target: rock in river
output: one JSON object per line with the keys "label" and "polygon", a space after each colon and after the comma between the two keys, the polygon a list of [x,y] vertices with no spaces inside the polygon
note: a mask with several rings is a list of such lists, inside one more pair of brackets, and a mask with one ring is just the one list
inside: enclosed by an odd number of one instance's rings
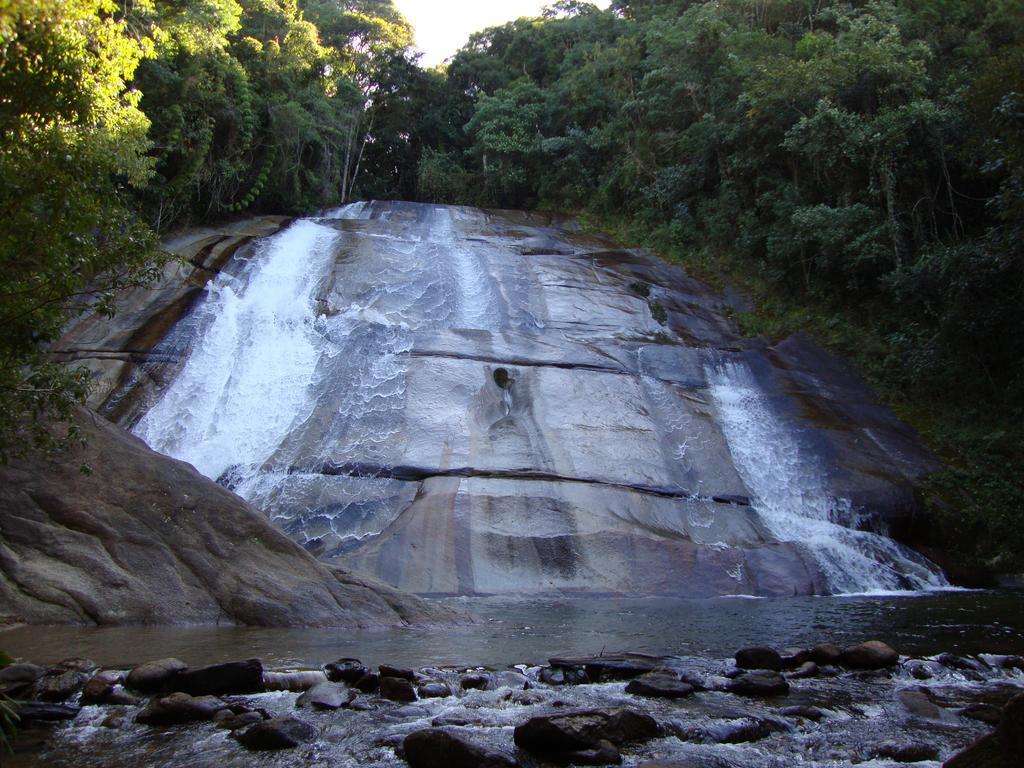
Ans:
{"label": "rock in river", "polygon": [[650,715],[630,709],[606,710],[584,710],[534,717],[514,729],[514,742],[522,749],[541,755],[556,755],[600,748],[605,741],[616,745],[647,741],[658,736],[662,730]]}
{"label": "rock in river", "polygon": [[256,751],[273,750],[292,748],[311,741],[316,738],[319,732],[317,728],[311,724],[298,718],[287,716],[262,721],[241,732],[235,731],[235,738],[248,749]]}
{"label": "rock in river", "polygon": [[874,670],[895,666],[899,661],[899,654],[892,648],[883,642],[874,640],[844,649],[839,661],[844,665],[855,669]]}
{"label": "rock in river", "polygon": [[152,700],[136,716],[136,722],[148,725],[172,725],[213,719],[215,713],[228,707],[218,698],[211,696],[194,697],[186,693],[178,692],[162,698]]}
{"label": "rock in river", "polygon": [[725,690],[739,695],[753,697],[764,697],[784,695],[789,692],[789,685],[785,678],[779,673],[770,671],[757,670],[744,673],[729,681]]}
{"label": "rock in river", "polygon": [[431,728],[414,732],[404,739],[403,748],[406,760],[412,768],[515,768],[519,764],[510,757],[473,742],[469,737],[452,728]]}

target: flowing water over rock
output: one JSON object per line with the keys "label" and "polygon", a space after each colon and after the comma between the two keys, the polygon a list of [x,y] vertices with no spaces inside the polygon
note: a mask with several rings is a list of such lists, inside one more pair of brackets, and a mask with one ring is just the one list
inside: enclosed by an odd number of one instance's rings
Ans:
{"label": "flowing water over rock", "polygon": [[913,483],[937,465],[915,438],[840,362],[800,337],[774,345],[738,337],[723,300],[676,268],[539,216],[403,203],[360,203],[292,225],[239,255],[209,286],[206,298],[160,343],[169,350],[187,350],[177,372],[133,428],[154,448],[189,461],[264,510],[286,531],[316,555],[374,575],[398,587],[423,594],[605,593],[699,597],[734,594],[772,595],[929,589],[946,585],[937,568],[884,534],[917,515]]}

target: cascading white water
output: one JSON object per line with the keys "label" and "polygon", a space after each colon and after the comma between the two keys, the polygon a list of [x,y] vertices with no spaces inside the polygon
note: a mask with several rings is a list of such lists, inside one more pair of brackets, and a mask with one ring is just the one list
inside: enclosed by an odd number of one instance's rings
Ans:
{"label": "cascading white water", "polygon": [[949,586],[937,567],[891,539],[868,531],[853,530],[839,523],[851,517],[850,501],[830,496],[826,481],[829,474],[818,457],[802,446],[792,425],[786,423],[761,390],[749,368],[739,361],[722,361],[706,367],[709,389],[718,410],[721,426],[739,474],[753,495],[752,504],[770,533],[779,540],[802,545],[819,566],[832,593],[876,593],[901,590],[919,590]]}
{"label": "cascading white water", "polygon": [[318,360],[324,352],[324,340],[314,327],[314,293],[329,264],[337,234],[333,229],[303,219],[264,243],[247,282],[223,272],[209,287],[207,297],[197,311],[205,330],[194,345],[184,367],[156,405],[141,418],[134,431],[153,448],[192,463],[202,473],[214,479],[236,464],[256,465],[267,459],[298,419],[308,414],[313,394],[310,385]]}
{"label": "cascading white water", "polygon": [[[301,220],[264,242],[240,276],[219,275],[192,317],[196,330],[186,363],[158,402],[133,430],[155,449],[190,462],[205,475],[229,483],[237,493],[266,511],[301,542],[325,538],[336,542],[380,532],[408,502],[402,484],[388,478],[321,474],[323,464],[348,461],[383,466],[401,450],[400,415],[404,402],[409,351],[417,329],[486,328],[495,295],[481,260],[456,241],[452,219],[454,209],[431,209],[427,240],[415,224],[398,236],[359,224],[371,212],[367,203],[356,203],[326,213],[322,218]],[[332,308],[318,302],[327,290]],[[337,219],[353,222],[335,227]],[[322,289],[329,272],[331,286]]]}

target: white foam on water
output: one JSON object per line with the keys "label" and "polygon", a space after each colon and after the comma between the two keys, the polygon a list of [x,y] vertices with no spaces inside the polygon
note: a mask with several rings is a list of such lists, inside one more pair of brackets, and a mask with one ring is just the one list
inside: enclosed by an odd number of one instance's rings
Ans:
{"label": "white foam on water", "polygon": [[855,530],[844,525],[857,517],[848,499],[837,498],[828,490],[828,469],[814,452],[803,445],[794,426],[781,415],[761,389],[749,367],[738,361],[724,361],[705,367],[709,389],[719,413],[720,423],[737,469],[752,495],[752,505],[771,534],[780,541],[797,543],[807,551],[819,567],[831,593],[890,594],[896,591],[944,588],[949,586],[939,570],[932,564],[891,539],[869,531]]}
{"label": "white foam on water", "polygon": [[214,479],[235,464],[260,464],[275,450],[296,420],[306,416],[312,403],[311,380],[322,351],[323,339],[315,330],[315,291],[332,259],[332,247],[338,235],[333,229],[302,219],[263,242],[247,282],[223,273],[208,286],[206,299],[197,311],[207,319],[206,331],[197,339],[183,368],[153,408],[139,422],[133,431],[155,449],[191,463],[202,473]]}

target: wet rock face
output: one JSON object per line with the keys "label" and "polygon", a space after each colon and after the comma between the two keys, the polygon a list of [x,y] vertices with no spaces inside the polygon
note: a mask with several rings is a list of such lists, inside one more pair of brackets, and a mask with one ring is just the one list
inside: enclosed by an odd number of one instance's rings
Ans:
{"label": "wet rock face", "polygon": [[[61,455],[57,461],[38,458],[16,460],[0,467],[0,536],[8,554],[0,562],[0,605],[30,623],[131,624],[242,624],[259,625],[375,626],[455,619],[458,615],[378,583],[324,566],[270,524],[265,517],[229,491],[197,473],[191,466],[150,451],[141,441],[94,414],[81,409],[74,419],[88,442]],[[181,671],[170,661],[158,667],[134,672],[128,684],[140,690],[157,690]],[[86,672],[67,668],[60,681],[51,680],[53,701],[68,697],[89,678]],[[93,470],[87,475],[80,470],[84,464]]]}
{"label": "wet rock face", "polygon": [[[162,360],[133,394],[129,375],[104,406],[156,448],[188,460],[268,513],[280,527],[315,555],[419,594],[516,594],[559,591],[703,597],[731,594],[784,595],[915,587],[942,580],[934,568],[869,532],[915,520],[914,482],[939,465],[841,362],[800,336],[776,344],[740,338],[723,299],[676,267],[558,222],[513,214],[395,202],[352,205],[331,217],[297,222],[231,260],[223,254],[234,245],[207,233],[179,244],[223,265],[231,276],[214,278],[213,289],[162,336],[147,319],[147,356]],[[814,550],[823,526],[834,526],[837,543],[855,556],[852,563]],[[276,406],[257,435],[246,415],[265,405],[244,400],[253,391]]]}

